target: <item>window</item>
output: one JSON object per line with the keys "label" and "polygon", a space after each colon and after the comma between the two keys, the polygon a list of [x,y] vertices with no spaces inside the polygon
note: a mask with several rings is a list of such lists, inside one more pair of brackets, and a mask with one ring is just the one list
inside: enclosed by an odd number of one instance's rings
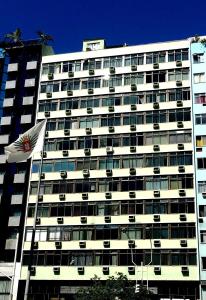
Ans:
{"label": "window", "polygon": [[92,78],[88,79],[84,79],[82,80],[82,84],[81,89],[97,88],[100,88],[100,84],[101,82],[100,78]]}
{"label": "window", "polygon": [[146,56],[146,64],[161,63],[165,62],[165,58],[166,54],[165,52],[155,52],[153,53],[147,53]]}
{"label": "window", "polygon": [[206,217],[206,205],[199,205],[199,217]]}
{"label": "window", "polygon": [[124,85],[139,84],[143,84],[144,82],[144,73],[138,73],[134,75],[130,74],[124,76]]}
{"label": "window", "polygon": [[173,70],[169,70],[168,73],[168,81],[177,81],[188,80],[189,78],[189,69],[177,69]]}
{"label": "window", "polygon": [[52,82],[42,83],[41,86],[41,91],[39,92],[43,93],[56,92],[58,92],[60,87],[60,82],[56,81]]}
{"label": "window", "polygon": [[200,232],[200,237],[201,243],[206,243],[206,231],[202,230]]}
{"label": "window", "polygon": [[195,94],[195,103],[198,104],[202,104],[206,103],[206,94],[204,93],[198,93],[200,94]]}
{"label": "window", "polygon": [[183,60],[188,60],[188,49],[179,49],[175,50],[172,50],[168,51],[168,62],[176,61],[178,60],[182,61]]}
{"label": "window", "polygon": [[132,55],[125,56],[125,66],[136,65],[143,65],[144,63],[144,54],[130,54]]}
{"label": "window", "polygon": [[198,169],[206,169],[206,158],[198,158],[197,161]]}
{"label": "window", "polygon": [[121,67],[122,65],[122,58],[121,56],[118,56],[114,57],[108,57],[104,58],[103,63],[103,68],[117,67]]}
{"label": "window", "polygon": [[83,63],[83,70],[88,70],[101,69],[101,59],[85,59]]}
{"label": "window", "polygon": [[80,88],[80,80],[78,79],[73,79],[71,80],[65,80],[61,82],[61,91],[74,90],[79,90]]}
{"label": "window", "polygon": [[63,62],[63,65],[62,72],[70,72],[81,71],[81,61],[79,60],[75,61],[65,62]]}
{"label": "window", "polygon": [[206,124],[206,114],[196,114],[195,117],[195,121],[197,125]]}
{"label": "window", "polygon": [[202,257],[201,260],[202,258],[202,270],[206,270],[206,257]]}
{"label": "window", "polygon": [[201,193],[205,193],[206,191],[206,182],[204,181],[199,181],[198,184],[198,192]]}
{"label": "window", "polygon": [[201,54],[194,54],[193,57],[193,63],[200,63],[204,62],[204,53],[199,53]]}
{"label": "window", "polygon": [[206,136],[196,136],[196,145],[197,147],[201,147],[206,146]]}
{"label": "window", "polygon": [[164,82],[166,81],[166,71],[158,71],[154,72],[146,72],[146,83]]}
{"label": "window", "polygon": [[61,72],[61,64],[59,63],[55,63],[51,64],[43,64],[42,71],[43,76],[45,74],[50,74],[48,73],[56,74]]}
{"label": "window", "polygon": [[205,82],[205,73],[198,73],[194,74],[194,83],[200,83]]}

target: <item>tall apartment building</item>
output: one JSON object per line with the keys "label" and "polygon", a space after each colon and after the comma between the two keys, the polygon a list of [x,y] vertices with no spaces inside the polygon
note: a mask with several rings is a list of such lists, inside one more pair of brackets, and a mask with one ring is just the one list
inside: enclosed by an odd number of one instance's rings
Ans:
{"label": "tall apartment building", "polygon": [[[0,127],[0,192],[1,196],[0,209],[0,221],[1,219],[0,233],[0,298],[5,300],[10,298],[10,291],[13,286],[16,291],[20,270],[21,248],[24,229],[25,214],[31,161],[15,164],[10,164],[6,163],[6,157],[4,153],[4,146],[8,145],[18,138],[18,136],[30,128],[35,122],[40,69],[41,63],[41,59],[47,49],[37,41],[25,41],[21,43],[8,43],[2,42],[1,61],[2,71],[1,82],[0,105],[1,116]],[[14,268],[15,270],[15,282],[14,279]]]}
{"label": "tall apartment building", "polygon": [[30,287],[30,299],[72,299],[79,287],[89,285],[95,274],[103,280],[117,272],[125,273],[130,280],[147,284],[163,299],[204,299],[206,295],[206,256],[204,252],[206,230],[205,226],[206,208],[204,200],[206,192],[204,146],[206,142],[204,105],[206,97],[205,73],[206,61],[205,47],[198,43],[191,44],[191,40],[185,40],[136,46],[106,47],[104,40],[83,41],[83,52],[55,55],[43,57],[40,80],[37,120],[48,119],[44,151],[43,169],[39,179],[40,155],[36,154],[33,161],[28,202],[19,296],[22,300],[30,255],[30,246],[38,182],[41,178],[40,193],[38,200],[38,211]]}

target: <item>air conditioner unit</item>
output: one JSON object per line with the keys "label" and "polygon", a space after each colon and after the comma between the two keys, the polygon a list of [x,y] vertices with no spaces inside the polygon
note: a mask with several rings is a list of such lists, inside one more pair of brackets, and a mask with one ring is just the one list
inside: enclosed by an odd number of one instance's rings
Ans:
{"label": "air conditioner unit", "polygon": [[154,89],[159,88],[159,83],[155,82],[154,84],[153,82],[153,88],[156,88]]}
{"label": "air conditioner unit", "polygon": [[90,114],[94,113],[93,112],[93,108],[89,107],[87,109],[87,113]]}
{"label": "air conditioner unit", "polygon": [[156,197],[160,197],[160,191],[158,190],[154,190],[153,194],[155,198]]}
{"label": "air conditioner unit", "polygon": [[180,190],[179,191],[179,196],[182,197],[186,196],[186,191],[182,189]]}
{"label": "air conditioner unit", "polygon": [[153,147],[153,151],[160,151],[160,146],[158,145],[154,145]]}
{"label": "air conditioner unit", "polygon": [[66,198],[65,194],[60,194],[59,197],[60,201],[64,201]]}
{"label": "air conditioner unit", "polygon": [[41,179],[45,179],[45,173],[41,173],[40,176]]}
{"label": "air conditioner unit", "polygon": [[84,224],[87,223],[87,217],[83,216],[80,217],[80,222]]}
{"label": "air conditioner unit", "polygon": [[135,222],[135,216],[131,215],[129,215],[128,220],[129,218],[129,222]]}
{"label": "air conditioner unit", "polygon": [[115,67],[110,67],[109,70],[110,74],[115,74]]}
{"label": "air conditioner unit", "polygon": [[42,219],[38,218],[36,220],[36,225],[40,225],[41,224],[41,220]]}
{"label": "air conditioner unit", "polygon": [[181,100],[177,100],[176,105],[178,107],[183,107],[183,101]]}
{"label": "air conditioner unit", "polygon": [[58,241],[56,241],[55,244],[56,249],[61,249],[62,247],[62,242]]}
{"label": "air conditioner unit", "polygon": [[136,125],[132,124],[131,126],[130,124],[130,131],[136,131]]}
{"label": "air conditioner unit", "polygon": [[135,275],[135,267],[133,266],[129,266],[128,269],[128,273],[131,275]]}
{"label": "air conditioner unit", "polygon": [[179,173],[184,173],[185,171],[185,167],[183,166],[179,166],[178,169]]}
{"label": "air conditioner unit", "polygon": [[130,151],[131,153],[135,153],[136,151],[136,147],[134,146],[130,146]]}
{"label": "air conditioner unit", "polygon": [[159,63],[154,63],[153,66],[154,69],[159,69]]}
{"label": "air conditioner unit", "polygon": [[178,144],[177,147],[178,145],[178,150],[184,150],[184,144]]}
{"label": "air conditioner unit", "polygon": [[73,91],[71,90],[67,90],[67,96],[73,96]]}
{"label": "air conditioner unit", "polygon": [[156,174],[160,174],[160,168],[158,167],[154,167],[153,169],[153,173]]}
{"label": "air conditioner unit", "polygon": [[51,92],[47,92],[46,95],[47,98],[52,98],[52,93]]}
{"label": "air conditioner unit", "polygon": [[63,179],[67,178],[67,172],[65,171],[60,171],[60,174],[61,178],[65,178]]}
{"label": "air conditioner unit", "polygon": [[82,172],[84,177],[89,177],[90,175],[90,173],[88,169],[83,169]]}
{"label": "air conditioner unit", "polygon": [[93,134],[92,133],[92,128],[86,128],[85,130],[87,135]]}
{"label": "air conditioner unit", "polygon": [[154,104],[153,102],[153,108],[155,109],[159,109],[159,103],[155,102]]}
{"label": "air conditioner unit", "polygon": [[137,91],[137,85],[135,84],[131,84],[131,91],[135,91],[133,92]]}
{"label": "air conditioner unit", "polygon": [[129,173],[129,174],[134,176],[135,174],[136,176],[136,169],[134,168],[130,168]]}
{"label": "air conditioner unit", "polygon": [[38,242],[34,242],[33,247],[33,249],[38,249],[38,245],[39,247]]}
{"label": "air conditioner unit", "polygon": [[111,169],[107,169],[106,172],[107,177],[108,176],[112,176],[112,170]]}
{"label": "air conditioner unit", "polygon": [[105,223],[111,223],[111,216],[105,216],[104,219]]}
{"label": "air conditioner unit", "polygon": [[186,214],[180,214],[179,217],[180,221],[186,221],[187,219],[187,218]]}
{"label": "air conditioner unit", "polygon": [[89,88],[88,90],[88,94],[93,94],[94,92],[93,88]]}
{"label": "air conditioner unit", "polygon": [[110,241],[104,241],[103,244],[104,248],[110,248]]}
{"label": "air conditioner unit", "polygon": [[70,135],[70,129],[64,129],[64,135],[66,136]]}
{"label": "air conditioner unit", "polygon": [[51,80],[54,78],[54,74],[52,73],[48,73],[48,79]]}
{"label": "air conditioner unit", "polygon": [[49,132],[47,130],[45,133],[45,137],[48,137],[49,136]]}
{"label": "air conditioner unit", "polygon": [[89,148],[85,148],[84,151],[85,156],[86,155],[90,155],[91,154],[91,150]]}
{"label": "air conditioner unit", "polygon": [[133,191],[129,191],[129,197],[131,198],[135,198],[136,197],[136,193]]}
{"label": "air conditioner unit", "polygon": [[176,62],[176,66],[179,67],[183,66],[182,65],[182,61],[178,60]]}
{"label": "air conditioner unit", "polygon": [[38,201],[41,202],[43,201],[43,195],[38,195]]}
{"label": "air conditioner unit", "polygon": [[53,271],[55,275],[59,275],[60,273],[60,267],[53,267]]}
{"label": "air conditioner unit", "polygon": [[71,77],[69,78],[74,77],[74,72],[70,71],[69,73],[68,71],[68,77]]}
{"label": "air conditioner unit", "polygon": [[43,158],[46,158],[47,156],[47,152],[45,150],[43,153]]}
{"label": "air conditioner unit", "polygon": [[186,266],[182,266],[181,269],[182,273],[187,274],[189,273],[189,268]]}
{"label": "air conditioner unit", "polygon": [[82,193],[82,198],[83,200],[87,200],[88,198],[88,193]]}
{"label": "air conditioner unit", "polygon": [[44,113],[45,117],[50,117],[50,112],[49,111],[45,111]]}
{"label": "air conditioner unit", "polygon": [[92,69],[89,70],[89,75],[94,75],[95,73],[96,72]]}
{"label": "air conditioner unit", "polygon": [[111,147],[106,147],[106,153],[108,154],[112,154],[114,152],[113,147],[109,146]]}
{"label": "air conditioner unit", "polygon": [[109,112],[114,112],[114,106],[109,106],[108,109]]}
{"label": "air conditioner unit", "polygon": [[57,220],[58,225],[59,224],[63,224],[64,222],[64,221],[63,217],[58,217]]}
{"label": "air conditioner unit", "polygon": [[36,274],[36,267],[32,266],[31,265],[30,272],[31,276],[35,276]]}
{"label": "air conditioner unit", "polygon": [[136,104],[131,104],[130,108],[132,112],[133,111],[136,111],[137,109],[137,108]]}
{"label": "air conditioner unit", "polygon": [[180,240],[180,246],[183,247],[187,247],[187,240]]}
{"label": "air conditioner unit", "polygon": [[128,247],[130,248],[134,248],[135,246],[135,240],[128,240]]}
{"label": "air conditioner unit", "polygon": [[161,241],[159,240],[154,240],[154,247],[160,247],[161,245]]}
{"label": "air conditioner unit", "polygon": [[102,269],[102,271],[104,275],[108,275],[109,273],[109,267],[105,266],[103,266]]}
{"label": "air conditioner unit", "polygon": [[71,109],[66,109],[65,112],[66,116],[70,116],[71,114]]}
{"label": "air conditioner unit", "polygon": [[137,65],[131,65],[131,71],[137,71]]}
{"label": "air conditioner unit", "polygon": [[160,222],[160,215],[154,215],[153,218],[154,221],[156,222]]}
{"label": "air conditioner unit", "polygon": [[109,126],[108,131],[110,132],[108,133],[113,133],[115,131],[114,126]]}
{"label": "air conditioner unit", "polygon": [[106,192],[105,195],[106,200],[107,199],[111,199],[112,197],[112,193],[110,192]]}
{"label": "air conditioner unit", "polygon": [[182,87],[182,81],[176,81],[176,86],[180,87],[181,85]]}
{"label": "air conditioner unit", "polygon": [[184,126],[183,122],[182,121],[178,121],[177,124],[177,128],[183,128]]}
{"label": "air conditioner unit", "polygon": [[77,268],[79,275],[83,275],[84,273],[84,267],[79,267]]}
{"label": "air conditioner unit", "polygon": [[79,241],[79,247],[82,248],[86,248],[86,242],[84,241]]}
{"label": "air conditioner unit", "polygon": [[68,156],[69,153],[68,150],[64,150],[63,149],[62,154],[64,157]]}
{"label": "air conditioner unit", "polygon": [[153,125],[153,129],[158,130],[160,127],[158,123],[154,123]]}
{"label": "air conditioner unit", "polygon": [[115,87],[109,87],[109,92],[115,92]]}
{"label": "air conditioner unit", "polygon": [[155,266],[154,269],[154,273],[159,274],[161,274],[161,267],[159,266]]}
{"label": "air conditioner unit", "polygon": [[199,223],[203,223],[204,221],[204,219],[202,218],[198,218]]}

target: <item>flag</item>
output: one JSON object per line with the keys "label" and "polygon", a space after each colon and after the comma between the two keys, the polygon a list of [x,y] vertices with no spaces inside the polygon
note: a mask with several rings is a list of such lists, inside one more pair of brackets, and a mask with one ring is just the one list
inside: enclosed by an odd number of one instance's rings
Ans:
{"label": "flag", "polygon": [[21,162],[26,160],[30,158],[34,153],[42,151],[44,140],[44,135],[46,124],[46,120],[41,121],[41,122],[34,126],[23,134],[14,142],[8,146],[4,147],[5,153],[7,157],[7,162],[11,163],[16,162]]}

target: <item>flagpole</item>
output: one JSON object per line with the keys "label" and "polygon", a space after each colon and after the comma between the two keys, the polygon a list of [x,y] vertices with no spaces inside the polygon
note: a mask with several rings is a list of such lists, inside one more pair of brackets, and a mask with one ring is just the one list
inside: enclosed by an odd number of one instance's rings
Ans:
{"label": "flagpole", "polygon": [[[37,196],[35,206],[33,224],[32,231],[32,235],[30,249],[30,257],[28,266],[26,283],[25,287],[24,300],[26,300],[28,299],[29,287],[31,272],[31,268],[33,264],[34,249],[35,235],[36,228],[36,224],[38,209],[38,204],[40,192],[41,179],[41,175],[43,166],[43,155],[45,147],[46,125],[45,124],[45,126],[43,138],[43,147],[41,153],[41,159],[39,169],[39,178],[37,190]],[[46,119],[46,123],[47,125],[47,121]]]}

